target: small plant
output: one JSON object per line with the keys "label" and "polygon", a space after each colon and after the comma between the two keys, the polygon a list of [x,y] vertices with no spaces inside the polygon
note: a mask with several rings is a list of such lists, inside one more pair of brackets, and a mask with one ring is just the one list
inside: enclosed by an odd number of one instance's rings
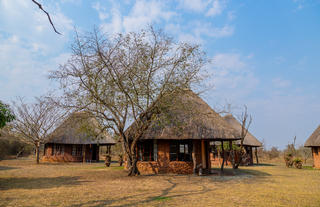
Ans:
{"label": "small plant", "polygon": [[286,154],[284,158],[285,160],[286,166],[288,167],[292,167],[293,165],[293,157],[292,153],[287,153],[289,154]]}
{"label": "small plant", "polygon": [[122,166],[123,162],[123,155],[121,154],[119,154],[119,158],[118,163],[119,161],[119,166]]}
{"label": "small plant", "polygon": [[172,199],[170,197],[158,196],[159,197],[154,197],[153,200],[160,201],[164,201]]}
{"label": "small plant", "polygon": [[300,158],[295,158],[293,161],[294,166],[298,169],[302,169],[302,159]]}
{"label": "small plant", "polygon": [[106,167],[109,167],[111,163],[111,156],[110,155],[106,155],[105,162]]}

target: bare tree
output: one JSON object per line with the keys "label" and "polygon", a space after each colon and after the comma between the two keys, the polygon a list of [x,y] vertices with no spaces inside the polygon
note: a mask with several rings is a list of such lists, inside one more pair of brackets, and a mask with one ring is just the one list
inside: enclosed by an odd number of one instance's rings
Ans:
{"label": "bare tree", "polygon": [[308,159],[312,157],[312,150],[309,148],[308,147],[300,146],[298,149],[299,153],[302,157],[304,162],[304,164],[306,164]]}
{"label": "bare tree", "polygon": [[59,124],[60,124],[66,114],[66,112],[56,107],[49,102],[43,97],[36,97],[35,102],[31,104],[27,104],[22,98],[18,98],[18,101],[13,103],[13,108],[16,118],[11,124],[12,128],[10,132],[12,136],[16,137],[22,141],[28,143],[34,145],[36,150],[36,159],[37,165],[39,162],[39,153],[40,145],[45,143],[49,138],[51,133],[55,128]]}
{"label": "bare tree", "polygon": [[[119,137],[122,144],[122,148],[129,168],[128,176],[140,174],[137,168],[136,146],[137,142],[149,125],[155,114],[160,113],[159,107],[165,98],[182,89],[189,88],[200,81],[201,77],[199,72],[207,60],[205,54],[201,51],[199,46],[185,43],[177,43],[161,31],[149,27],[139,32],[135,32],[113,36],[102,35],[95,28],[94,32],[82,38],[78,35],[72,48],[73,56],[67,63],[51,74],[51,78],[59,80],[64,93],[61,105],[79,110],[85,109],[93,112],[104,124],[105,128],[111,130],[113,134]],[[134,121],[135,134],[125,134],[125,128]]]}
{"label": "bare tree", "polygon": [[248,114],[247,106],[245,104],[244,106],[244,110],[241,115],[238,119],[241,124],[240,144],[239,157],[236,161],[235,158],[235,150],[233,149],[231,150],[231,154],[233,169],[238,169],[239,165],[241,164],[242,158],[246,156],[246,151],[243,146],[243,143],[246,136],[248,132],[248,130],[252,122],[252,116]]}

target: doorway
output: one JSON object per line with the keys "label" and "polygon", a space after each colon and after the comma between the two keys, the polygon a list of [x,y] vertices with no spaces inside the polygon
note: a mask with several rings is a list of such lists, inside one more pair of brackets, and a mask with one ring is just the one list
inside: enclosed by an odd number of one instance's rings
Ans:
{"label": "doorway", "polygon": [[92,160],[95,160],[96,162],[97,156],[97,145],[93,145],[92,148]]}

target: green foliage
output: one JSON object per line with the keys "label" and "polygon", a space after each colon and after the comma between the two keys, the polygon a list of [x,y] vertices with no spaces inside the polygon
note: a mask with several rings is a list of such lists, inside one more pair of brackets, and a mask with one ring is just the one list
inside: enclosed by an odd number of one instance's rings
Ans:
{"label": "green foliage", "polygon": [[292,167],[293,165],[293,157],[291,153],[287,153],[287,155],[286,153],[284,157],[286,165],[288,167]]}
{"label": "green foliage", "polygon": [[15,118],[15,117],[9,106],[10,105],[4,104],[4,103],[0,101],[0,128],[3,128],[6,124],[7,123],[14,120]]}
{"label": "green foliage", "polygon": [[31,154],[33,149],[33,146],[26,144],[14,138],[9,138],[1,137],[0,140],[0,160],[4,159],[9,156],[16,156],[21,150],[23,156]]}
{"label": "green foliage", "polygon": [[302,159],[297,157],[298,158],[293,159],[294,166],[298,169],[302,169]]}
{"label": "green foliage", "polygon": [[163,201],[171,199],[170,197],[158,196],[159,197],[154,197],[153,200],[159,201]]}
{"label": "green foliage", "polygon": [[304,166],[301,168],[308,170],[318,170],[312,166]]}
{"label": "green foliage", "polygon": [[[229,142],[224,142],[223,145],[224,150],[229,151],[230,151]],[[236,145],[235,142],[232,142],[232,149],[238,151],[241,149],[240,146]],[[217,150],[221,152],[222,150],[221,145],[222,144],[216,146],[216,148]]]}

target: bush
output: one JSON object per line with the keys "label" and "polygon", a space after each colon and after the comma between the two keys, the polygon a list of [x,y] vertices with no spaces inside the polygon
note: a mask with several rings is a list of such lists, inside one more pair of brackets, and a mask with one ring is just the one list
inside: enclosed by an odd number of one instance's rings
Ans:
{"label": "bush", "polygon": [[302,169],[302,159],[300,158],[295,158],[293,161],[294,166],[298,169]]}
{"label": "bush", "polygon": [[285,160],[286,166],[288,167],[292,167],[293,165],[293,155],[291,153],[287,153],[284,158]]}
{"label": "bush", "polygon": [[0,160],[4,159],[10,156],[18,156],[16,155],[20,152],[23,152],[19,154],[21,155],[19,156],[24,156],[28,155],[32,153],[33,147],[30,145],[24,143],[14,138],[1,137],[0,140]]}
{"label": "bush", "polygon": [[270,151],[267,151],[267,152],[269,159],[279,158],[278,157],[280,156],[280,152],[276,147],[272,147]]}

